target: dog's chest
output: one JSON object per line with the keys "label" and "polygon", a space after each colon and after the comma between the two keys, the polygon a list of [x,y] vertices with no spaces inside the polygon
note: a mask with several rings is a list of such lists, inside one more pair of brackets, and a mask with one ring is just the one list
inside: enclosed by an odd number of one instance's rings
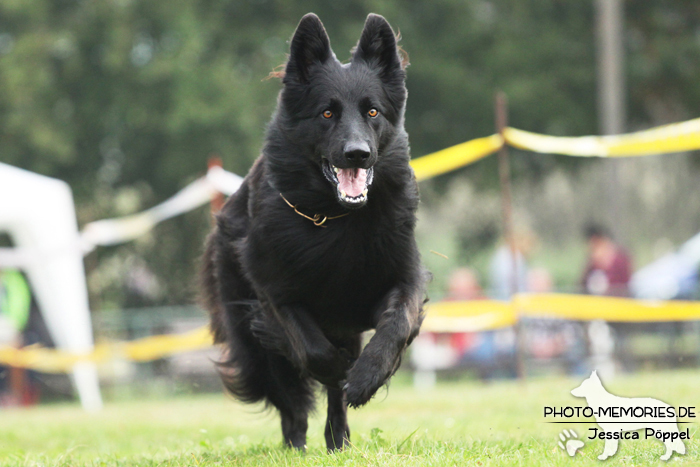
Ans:
{"label": "dog's chest", "polygon": [[410,258],[408,236],[400,233],[387,222],[361,218],[338,219],[330,222],[326,228],[316,227],[311,222],[305,223],[293,218],[288,225],[267,226],[263,235],[249,237],[248,243],[255,261],[248,261],[257,282],[277,296],[278,301],[305,303],[313,308],[342,310],[346,314],[353,314],[356,309],[367,309],[384,295],[399,279],[406,267],[403,263]]}

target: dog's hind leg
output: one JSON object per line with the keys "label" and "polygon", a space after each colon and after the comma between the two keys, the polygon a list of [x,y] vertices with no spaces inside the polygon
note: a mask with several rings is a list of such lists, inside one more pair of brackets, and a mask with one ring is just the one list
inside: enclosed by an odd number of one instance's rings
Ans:
{"label": "dog's hind leg", "polygon": [[325,430],[325,438],[328,451],[340,450],[349,444],[350,437],[350,432],[347,420],[347,405],[344,392],[339,388],[327,386],[328,408],[328,412]]}
{"label": "dog's hind leg", "polygon": [[269,304],[252,322],[251,329],[263,346],[267,349],[285,356],[301,371],[306,372],[322,383],[328,385],[337,385],[341,380],[345,379],[347,370],[357,356],[352,357],[349,351],[344,348],[339,348],[330,342],[318,325],[303,307],[297,306],[283,306],[275,307]]}
{"label": "dog's hind leg", "polygon": [[286,446],[304,450],[306,446],[306,434],[308,426],[308,414],[313,408],[314,401],[313,384],[309,378],[302,377],[299,372],[288,360],[281,356],[273,354],[268,354],[266,372],[265,397],[280,412],[283,437]]}
{"label": "dog's hind leg", "polygon": [[308,415],[314,404],[313,383],[310,378],[301,376],[299,370],[284,357],[268,351],[261,347],[252,335],[241,332],[234,344],[234,360],[223,368],[222,374],[227,389],[239,399],[245,402],[263,401],[279,410],[284,442],[286,446],[305,450]]}

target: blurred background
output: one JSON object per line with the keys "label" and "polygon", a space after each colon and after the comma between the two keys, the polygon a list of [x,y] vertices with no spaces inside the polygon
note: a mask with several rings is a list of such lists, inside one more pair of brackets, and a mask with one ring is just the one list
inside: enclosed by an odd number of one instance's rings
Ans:
{"label": "blurred background", "polygon": [[[698,117],[700,98],[700,3],[694,0],[668,0],[664,2],[571,0],[300,1],[296,2],[270,0],[149,2],[136,0],[0,0],[0,162],[65,181],[72,188],[79,224],[136,213],[162,202],[206,172],[208,159],[219,156],[226,170],[244,176],[258,153],[281,83],[267,74],[286,60],[289,39],[302,15],[312,10],[322,18],[338,58],[346,61],[369,11],[383,14],[401,35],[401,44],[410,56],[406,121],[413,158],[494,132],[494,94],[500,90],[508,96],[510,126],[555,136],[623,133]],[[510,149],[514,219],[524,290],[632,295],[626,286],[632,273],[675,251],[700,231],[700,162],[697,152],[621,160],[604,160],[544,155]],[[210,207],[205,206],[164,222],[133,242],[97,249],[84,258],[95,339],[126,339],[183,331],[207,323],[205,314],[195,306],[197,261],[211,223]],[[422,183],[418,235],[424,261],[435,276],[429,291],[432,302],[443,299],[506,298],[499,295],[499,249],[504,248],[497,159],[491,158]],[[221,389],[211,363],[217,352],[207,351],[144,364],[117,362],[99,368],[105,395]],[[623,371],[658,365],[697,365],[700,357],[700,332],[694,322],[651,325],[634,331],[627,358],[616,362]],[[513,376],[513,337],[505,330],[488,335],[432,336],[449,355],[431,369],[467,367],[467,375],[484,378]],[[590,346],[591,329],[580,323],[541,323],[530,325],[529,356],[540,361],[532,371],[583,372],[576,364]],[[31,373],[32,393],[25,402],[71,397],[72,391],[66,376]],[[34,300],[23,331],[23,342],[52,344]],[[603,290],[590,265],[599,255],[616,264],[621,289],[607,290],[614,280],[607,276]],[[697,268],[689,274],[689,285],[668,298],[697,299]],[[13,237],[0,231],[0,247],[13,247]],[[506,363],[496,362],[497,348],[505,348]],[[593,334],[625,333],[608,326]],[[5,369],[0,379],[8,385],[10,371]]]}

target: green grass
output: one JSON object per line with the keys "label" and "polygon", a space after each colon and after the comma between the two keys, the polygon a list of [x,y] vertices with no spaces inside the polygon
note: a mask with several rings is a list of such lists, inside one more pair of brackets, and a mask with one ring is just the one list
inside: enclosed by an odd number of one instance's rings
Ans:
{"label": "green grass", "polygon": [[[543,410],[544,405],[583,405],[583,400],[570,396],[569,391],[584,379],[548,378],[517,382],[446,382],[427,392],[417,392],[407,383],[397,379],[388,392],[383,391],[367,406],[350,414],[353,447],[341,453],[326,454],[323,436],[323,401],[311,421],[308,436],[308,449],[305,454],[282,448],[278,417],[258,406],[245,406],[222,395],[213,395],[108,403],[101,413],[89,414],[70,404],[0,411],[0,465],[55,466],[176,466],[270,465],[311,466],[420,465],[443,466],[455,465],[506,466],[664,465],[657,458],[664,452],[661,443],[654,441],[622,441],[617,455],[602,464],[595,457],[602,451],[603,441],[588,441],[576,458],[568,458],[557,446],[557,435],[562,428],[575,428],[581,437],[587,436],[588,425],[560,425],[544,423]],[[699,405],[700,374],[691,370],[620,377],[606,384],[609,390],[619,395],[655,397],[674,405]],[[689,424],[692,440],[686,442],[687,454],[673,458],[673,465],[700,465],[699,425]]]}

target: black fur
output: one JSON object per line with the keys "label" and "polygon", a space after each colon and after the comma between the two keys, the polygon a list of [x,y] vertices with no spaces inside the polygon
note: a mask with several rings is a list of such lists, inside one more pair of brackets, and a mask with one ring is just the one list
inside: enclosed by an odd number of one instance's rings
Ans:
{"label": "black fur", "polygon": [[[325,29],[316,15],[304,15],[292,39],[277,110],[269,126],[263,151],[240,188],[226,203],[207,242],[202,274],[204,298],[211,315],[211,326],[216,342],[227,344],[225,361],[220,368],[227,389],[244,402],[265,401],[280,410],[285,443],[302,449],[306,441],[307,415],[313,407],[313,379],[327,385],[328,417],[325,434],[328,449],[342,448],[349,440],[346,406],[363,406],[399,367],[401,354],[417,334],[421,323],[425,278],[414,237],[418,190],[409,162],[408,138],[403,126],[406,94],[404,67],[392,28],[380,15],[369,15],[350,64],[341,64],[334,56]],[[352,170],[365,169],[373,175],[365,201],[351,205],[343,200],[329,172],[333,167]],[[335,217],[318,226],[294,211],[279,194],[308,216]],[[361,333],[372,328],[377,332],[362,351]],[[324,110],[332,111],[332,118],[323,117]]]}

